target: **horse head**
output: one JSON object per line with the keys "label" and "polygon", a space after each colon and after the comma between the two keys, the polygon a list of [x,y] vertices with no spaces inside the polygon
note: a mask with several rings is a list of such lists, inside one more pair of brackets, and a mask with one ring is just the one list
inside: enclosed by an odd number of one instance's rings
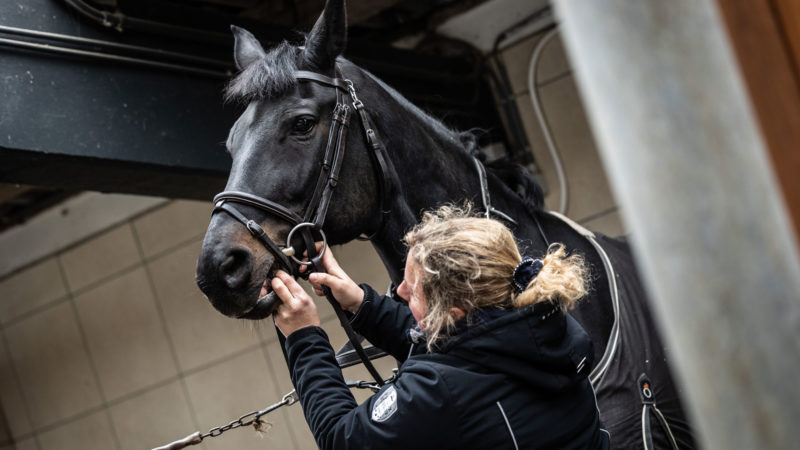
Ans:
{"label": "horse head", "polygon": [[[324,221],[329,244],[346,242],[364,231],[379,227],[380,187],[375,177],[366,179],[361,175],[372,171],[372,163],[360,129],[346,134],[348,115],[353,113],[347,85],[340,76],[337,60],[346,43],[345,2],[330,0],[301,47],[282,42],[267,52],[250,32],[234,26],[235,43],[234,56],[239,73],[228,85],[226,97],[246,104],[246,108],[230,130],[226,146],[232,158],[232,166],[225,190],[216,200],[216,208],[206,233],[198,263],[196,277],[198,285],[216,309],[228,316],[259,320],[271,314],[278,301],[268,285],[276,269],[297,271],[280,252],[291,246],[298,258],[309,245],[309,235],[296,234],[283,246],[292,229],[300,222],[310,222],[316,240]],[[325,211],[318,215],[320,190],[336,188],[336,195],[323,200]],[[341,150],[340,173],[334,174],[331,167]],[[341,149],[335,144],[341,139]],[[336,201],[343,196],[347,201]]]}

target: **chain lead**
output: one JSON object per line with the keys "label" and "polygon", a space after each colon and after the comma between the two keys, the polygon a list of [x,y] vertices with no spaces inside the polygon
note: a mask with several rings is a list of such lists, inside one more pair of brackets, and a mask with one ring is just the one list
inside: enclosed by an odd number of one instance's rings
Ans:
{"label": "chain lead", "polygon": [[260,418],[280,407],[291,405],[298,401],[299,398],[295,390],[293,390],[282,397],[281,401],[261,410],[251,412],[244,415],[224,426],[213,428],[206,433],[200,435],[200,440],[201,440],[207,437],[216,437],[229,430],[241,427],[244,427],[260,423]]}
{"label": "chain lead", "polygon": [[[260,418],[283,406],[289,406],[299,401],[299,397],[294,389],[282,397],[281,401],[274,404],[264,409],[248,413],[231,422],[226,425],[212,428],[204,434],[197,432],[182,439],[151,450],[179,450],[191,445],[199,444],[204,439],[210,437],[216,437],[232,429],[253,425],[256,431],[261,431],[264,423]],[[376,392],[380,389],[377,383],[361,381],[349,381],[348,379],[347,384],[350,387],[367,388]]]}

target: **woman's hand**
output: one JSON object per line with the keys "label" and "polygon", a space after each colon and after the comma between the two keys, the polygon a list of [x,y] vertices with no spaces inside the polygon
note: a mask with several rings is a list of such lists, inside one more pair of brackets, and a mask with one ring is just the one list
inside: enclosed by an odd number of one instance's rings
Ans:
{"label": "woman's hand", "polygon": [[274,315],[275,324],[286,337],[298,330],[310,326],[320,326],[320,322],[315,303],[300,285],[296,281],[293,277],[282,271],[277,271],[271,283],[272,288],[283,302],[278,307]]}
{"label": "woman's hand", "polygon": [[[309,281],[317,295],[323,296],[322,285],[328,286],[335,298],[344,310],[354,313],[358,310],[363,300],[364,292],[343,270],[335,259],[329,248],[324,254],[322,258],[322,263],[327,273],[312,273],[309,277]],[[317,247],[321,247],[320,242]]]}

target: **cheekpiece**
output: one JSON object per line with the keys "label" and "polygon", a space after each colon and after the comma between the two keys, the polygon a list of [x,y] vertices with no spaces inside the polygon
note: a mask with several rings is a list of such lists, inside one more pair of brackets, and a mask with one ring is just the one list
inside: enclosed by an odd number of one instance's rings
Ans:
{"label": "cheekpiece", "polygon": [[524,291],[528,284],[536,277],[543,267],[543,263],[541,260],[530,257],[525,257],[516,267],[513,273],[513,283],[518,293]]}

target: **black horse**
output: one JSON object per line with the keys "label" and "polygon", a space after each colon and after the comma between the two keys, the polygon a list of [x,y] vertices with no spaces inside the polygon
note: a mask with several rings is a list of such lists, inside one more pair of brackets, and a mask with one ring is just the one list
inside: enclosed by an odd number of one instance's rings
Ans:
{"label": "black horse", "polygon": [[[380,80],[341,57],[346,41],[346,22],[343,0],[329,0],[323,13],[301,47],[284,42],[266,52],[249,32],[235,27],[235,61],[241,72],[228,86],[227,98],[248,104],[230,132],[226,146],[234,161],[225,192],[220,197],[207,232],[197,267],[197,284],[216,308],[227,316],[258,320],[270,315],[276,299],[267,286],[275,269],[297,270],[284,253],[304,251],[323,229],[329,244],[341,244],[367,234],[396,285],[402,280],[405,251],[401,238],[425,211],[444,203],[470,201],[509,224],[529,254],[542,256],[551,242],[563,242],[571,252],[582,253],[595,270],[589,297],[572,313],[592,337],[596,352],[592,376],[601,415],[615,448],[692,448],[694,444],[667,362],[667,355],[657,333],[626,242],[590,232],[563,217],[544,211],[541,190],[519,168],[509,165],[483,168],[473,135],[453,131],[420,110]],[[274,243],[287,241],[285,248]]]}

